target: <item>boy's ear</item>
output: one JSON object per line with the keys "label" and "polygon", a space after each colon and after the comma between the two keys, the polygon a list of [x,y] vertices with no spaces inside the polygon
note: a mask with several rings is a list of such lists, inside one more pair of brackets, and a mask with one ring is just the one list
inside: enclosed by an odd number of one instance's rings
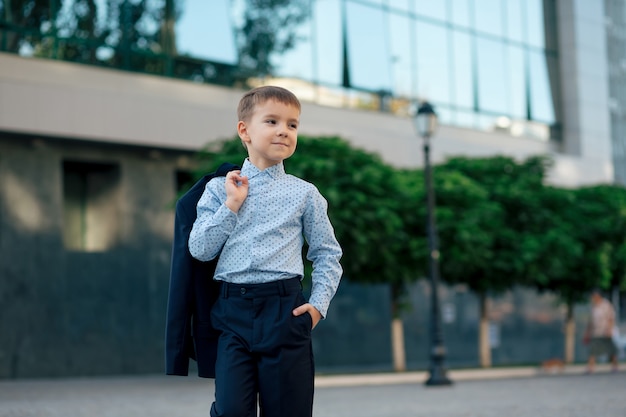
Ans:
{"label": "boy's ear", "polygon": [[239,121],[237,124],[237,129],[238,135],[243,142],[250,142],[249,136],[247,131],[247,127],[244,121]]}

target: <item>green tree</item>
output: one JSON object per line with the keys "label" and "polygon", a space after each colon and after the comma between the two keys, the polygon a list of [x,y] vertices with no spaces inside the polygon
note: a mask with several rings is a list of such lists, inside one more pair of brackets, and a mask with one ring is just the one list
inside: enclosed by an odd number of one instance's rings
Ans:
{"label": "green tree", "polygon": [[442,279],[448,282],[465,284],[478,295],[480,306],[479,349],[481,366],[491,366],[490,348],[488,344],[488,322],[487,295],[503,292],[517,285],[526,285],[533,275],[535,262],[542,256],[541,236],[533,231],[534,195],[543,189],[543,179],[550,161],[542,157],[534,157],[518,163],[510,157],[497,156],[489,158],[471,158],[461,157],[451,158],[436,168],[435,177],[437,184],[437,218],[440,231],[442,252],[441,257]]}
{"label": "green tree", "polygon": [[572,362],[574,358],[575,334],[575,323],[573,315],[573,307],[576,302],[581,301],[593,284],[593,280],[588,275],[580,274],[578,270],[579,266],[585,262],[585,258],[588,254],[579,238],[577,228],[581,218],[575,202],[575,191],[547,186],[528,197],[533,199],[529,215],[532,220],[528,225],[528,232],[537,236],[536,242],[538,249],[529,268],[530,281],[528,285],[540,291],[549,291],[555,294],[563,301],[567,308],[565,320],[565,362]]}
{"label": "green tree", "polygon": [[607,289],[617,288],[626,289],[626,189],[618,185],[596,185],[598,186],[583,187],[576,191],[577,209],[580,213],[580,222],[577,227],[581,239],[588,250],[595,252],[595,262],[586,261],[581,267],[580,271],[589,276],[596,276],[595,286]]}
{"label": "green tree", "polygon": [[547,187],[539,197],[539,204],[535,213],[538,228],[545,233],[544,243],[546,256],[537,264],[539,272],[535,274],[536,288],[553,292],[566,304],[565,358],[568,363],[574,361],[575,327],[573,308],[576,303],[586,301],[593,288],[624,288],[625,281],[626,255],[626,191],[622,186],[608,185],[599,185],[570,190]]}
{"label": "green tree", "polygon": [[[0,2],[0,21],[4,22],[6,26],[6,30],[0,31],[0,48],[7,51],[17,53],[24,42],[29,42],[34,43],[39,38],[38,34],[39,30],[45,33],[47,28],[51,27],[54,19],[55,14],[50,7],[50,2],[46,1],[22,0],[5,0]],[[24,28],[29,30],[19,30]]]}

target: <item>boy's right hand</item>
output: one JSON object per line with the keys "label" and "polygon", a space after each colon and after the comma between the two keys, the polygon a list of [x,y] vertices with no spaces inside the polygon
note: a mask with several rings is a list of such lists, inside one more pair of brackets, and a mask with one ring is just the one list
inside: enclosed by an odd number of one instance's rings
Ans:
{"label": "boy's right hand", "polygon": [[225,204],[229,209],[235,213],[237,213],[247,196],[249,187],[248,178],[240,175],[242,171],[238,170],[231,171],[226,175],[225,188],[227,196]]}

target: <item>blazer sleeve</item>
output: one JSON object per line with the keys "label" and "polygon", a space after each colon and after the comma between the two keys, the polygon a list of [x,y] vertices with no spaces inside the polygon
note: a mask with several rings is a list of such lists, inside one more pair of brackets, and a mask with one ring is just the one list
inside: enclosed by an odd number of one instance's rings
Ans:
{"label": "blazer sleeve", "polygon": [[208,181],[216,176],[224,176],[231,170],[240,169],[235,165],[227,163],[221,165],[215,173],[208,174],[200,180],[183,196],[176,203],[174,234],[172,249],[165,336],[165,356],[166,374],[188,376],[189,358],[197,360],[199,376],[210,377],[214,374],[215,346],[216,340],[210,324],[210,309],[217,294],[211,277],[217,260],[205,263],[192,258],[188,248],[188,239],[196,217],[196,207]]}
{"label": "blazer sleeve", "polygon": [[193,262],[187,247],[188,237],[194,222],[188,218],[183,202],[179,200],[176,205],[173,246],[172,251],[166,325],[165,349],[166,357],[166,374],[188,376],[189,358],[195,357],[192,338],[191,325],[194,298],[192,292],[193,288],[192,277]]}

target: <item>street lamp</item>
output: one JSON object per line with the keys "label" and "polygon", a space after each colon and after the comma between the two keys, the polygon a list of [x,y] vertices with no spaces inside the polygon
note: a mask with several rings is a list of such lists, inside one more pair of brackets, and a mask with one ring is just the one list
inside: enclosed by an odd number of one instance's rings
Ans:
{"label": "street lamp", "polygon": [[426,226],[429,248],[429,276],[431,288],[431,310],[430,333],[430,362],[429,369],[430,375],[425,385],[449,385],[453,383],[446,375],[445,361],[446,351],[443,341],[438,291],[439,271],[439,261],[438,238],[434,214],[435,206],[435,198],[432,181],[432,171],[430,161],[430,139],[437,127],[437,116],[432,106],[427,102],[423,102],[419,107],[414,118],[415,129],[424,140],[423,150],[424,156],[424,177],[427,194],[427,222]]}

